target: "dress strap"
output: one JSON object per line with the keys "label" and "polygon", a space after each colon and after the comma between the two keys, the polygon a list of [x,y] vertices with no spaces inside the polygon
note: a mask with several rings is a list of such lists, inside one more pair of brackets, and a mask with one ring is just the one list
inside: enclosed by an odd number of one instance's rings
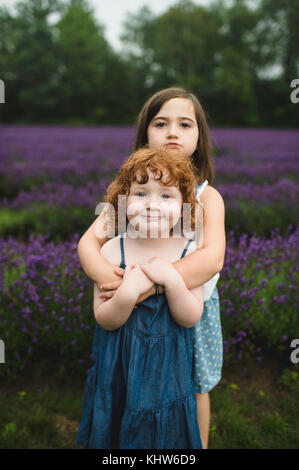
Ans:
{"label": "dress strap", "polygon": [[204,182],[199,185],[198,184],[196,195],[198,199],[205,188],[208,183],[208,180],[205,180]]}
{"label": "dress strap", "polygon": [[180,259],[184,257],[187,251],[190,244],[193,240],[191,239],[189,239],[186,244],[184,248],[183,252]]}
{"label": "dress strap", "polygon": [[120,234],[120,241],[121,257],[121,263],[119,267],[121,267],[123,269],[127,268],[126,267],[125,260],[124,249],[123,234],[124,233]]}

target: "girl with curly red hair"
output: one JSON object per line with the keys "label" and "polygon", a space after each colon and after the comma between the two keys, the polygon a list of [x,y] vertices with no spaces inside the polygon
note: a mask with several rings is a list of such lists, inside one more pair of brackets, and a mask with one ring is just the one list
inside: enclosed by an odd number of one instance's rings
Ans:
{"label": "girl with curly red hair", "polygon": [[[82,417],[76,442],[89,448],[148,449],[198,449],[202,447],[196,412],[196,399],[192,376],[193,354],[193,325],[200,320],[203,309],[203,286],[188,290],[182,278],[171,263],[197,249],[195,241],[184,236],[185,227],[195,231],[198,205],[195,198],[196,172],[189,158],[183,155],[180,150],[168,149],[140,149],[123,164],[116,178],[109,186],[105,199],[114,209],[115,230],[119,232],[120,211],[125,213],[125,231],[110,239],[102,248],[102,254],[107,261],[124,269],[123,281],[111,299],[104,301],[95,282],[94,287],[94,314],[97,322],[93,348],[94,364],[87,379],[84,397]],[[146,298],[135,307],[138,297],[148,291],[154,282],[157,294]],[[165,288],[163,295],[158,293],[158,284]],[[184,210],[186,206],[190,209],[187,216]]]}

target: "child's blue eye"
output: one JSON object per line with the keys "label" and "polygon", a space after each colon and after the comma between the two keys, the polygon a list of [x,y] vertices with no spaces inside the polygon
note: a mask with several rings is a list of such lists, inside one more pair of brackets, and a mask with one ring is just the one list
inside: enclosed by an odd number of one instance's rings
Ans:
{"label": "child's blue eye", "polygon": [[137,193],[137,197],[138,196],[141,194],[145,195],[144,194],[146,193],[140,191],[140,192]]}
{"label": "child's blue eye", "polygon": [[163,194],[162,197],[165,196],[167,196],[168,199],[170,196],[166,194]]}

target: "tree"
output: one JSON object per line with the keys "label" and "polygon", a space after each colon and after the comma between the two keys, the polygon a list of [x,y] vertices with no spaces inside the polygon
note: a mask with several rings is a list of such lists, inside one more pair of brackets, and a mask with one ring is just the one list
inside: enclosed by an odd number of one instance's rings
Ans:
{"label": "tree", "polygon": [[5,96],[6,104],[0,106],[0,120],[9,119],[9,113],[10,109],[7,105],[7,102],[12,103],[11,110],[12,111],[15,104],[13,98],[14,96],[11,84],[14,77],[12,73],[12,65],[14,46],[14,38],[13,19],[9,12],[6,8],[0,8],[0,79],[4,81],[5,87]]}
{"label": "tree", "polygon": [[255,91],[255,82],[259,67],[264,65],[264,61],[260,61],[259,51],[256,48],[256,42],[258,27],[261,17],[260,11],[249,9],[245,0],[236,0],[229,7],[225,7],[221,1],[213,6],[218,8],[222,20],[222,24],[219,33],[221,38],[218,58],[219,56],[217,71],[217,89],[219,90],[224,114],[222,118],[224,124],[228,123],[236,125],[254,125],[258,123],[258,118],[257,105]]}
{"label": "tree", "polygon": [[299,0],[261,0],[261,10],[265,24],[268,24],[267,34],[264,39],[270,44],[275,54],[275,60],[276,64],[280,65],[282,70],[282,77],[285,83],[289,85],[291,81],[299,76],[299,56],[298,52],[299,36]]}
{"label": "tree", "polygon": [[[32,120],[49,119],[53,114],[57,105],[57,70],[58,66],[57,53],[54,42],[52,30],[48,20],[49,15],[54,12],[60,7],[56,0],[27,0],[29,1],[19,2],[16,6],[17,16],[10,19],[13,29],[11,47],[9,78],[8,82],[12,81],[12,88],[16,94],[17,103],[15,109],[15,119],[19,119],[20,115],[25,120]],[[10,89],[10,83],[8,83],[8,89]]]}
{"label": "tree", "polygon": [[253,41],[249,34],[255,26],[258,20],[258,15],[247,8],[244,2],[238,0],[236,5],[227,8],[223,1],[215,2],[208,7],[198,6],[188,0],[184,0],[179,2],[159,17],[154,17],[144,8],[136,15],[130,17],[126,24],[126,33],[123,38],[128,43],[138,43],[140,51],[135,51],[135,56],[139,63],[143,63],[143,69],[147,74],[146,81],[155,89],[174,85],[179,85],[191,90],[202,100],[205,106],[214,115],[214,121],[222,124],[237,123],[242,124],[246,122],[253,123],[257,120],[253,90],[254,78],[252,63],[253,53],[251,49]]}
{"label": "tree", "polygon": [[92,10],[84,0],[77,0],[70,3],[67,7],[61,19],[56,25],[56,43],[60,60],[59,71],[59,81],[60,115],[63,119],[82,120],[97,118],[101,120],[107,113],[105,105],[106,96],[103,92],[108,72],[107,68],[108,60],[111,60],[112,52],[104,36],[104,29],[102,25],[98,24],[94,18]]}

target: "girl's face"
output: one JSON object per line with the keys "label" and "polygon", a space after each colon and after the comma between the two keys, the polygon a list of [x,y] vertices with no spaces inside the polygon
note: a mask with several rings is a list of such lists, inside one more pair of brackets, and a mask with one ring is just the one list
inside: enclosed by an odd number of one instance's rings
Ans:
{"label": "girl's face", "polygon": [[199,132],[193,105],[191,100],[183,98],[173,98],[166,102],[165,102],[159,111],[149,124],[147,131],[148,141],[149,148],[160,149],[161,147],[168,148],[166,147],[180,148],[187,157],[190,157],[194,152],[197,147]]}
{"label": "girl's face", "polygon": [[147,183],[141,184],[139,178],[131,184],[130,192],[127,198],[127,215],[130,226],[136,227],[143,237],[150,237],[154,232],[158,236],[169,237],[170,229],[179,221],[183,201],[181,192],[177,186],[169,186],[163,185],[163,181],[167,181],[168,173],[163,171],[163,179],[158,181],[155,178],[153,173],[149,169],[147,170],[149,178]]}

